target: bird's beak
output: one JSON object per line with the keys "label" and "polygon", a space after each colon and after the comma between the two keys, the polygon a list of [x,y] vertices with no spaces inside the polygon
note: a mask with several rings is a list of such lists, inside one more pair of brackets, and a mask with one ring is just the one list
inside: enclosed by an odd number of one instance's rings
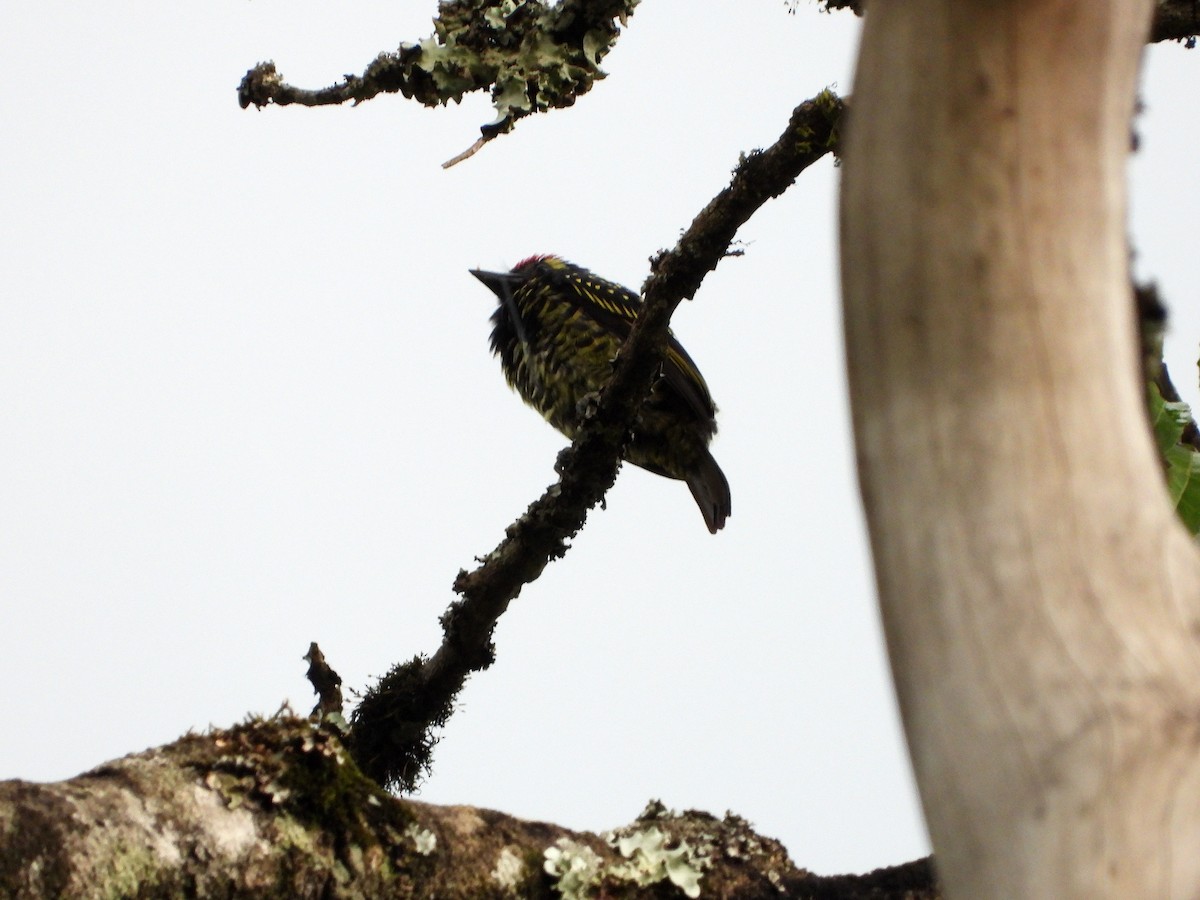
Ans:
{"label": "bird's beak", "polygon": [[521,276],[508,272],[494,272],[472,269],[471,273],[499,297],[503,298],[511,293],[514,288],[521,280]]}

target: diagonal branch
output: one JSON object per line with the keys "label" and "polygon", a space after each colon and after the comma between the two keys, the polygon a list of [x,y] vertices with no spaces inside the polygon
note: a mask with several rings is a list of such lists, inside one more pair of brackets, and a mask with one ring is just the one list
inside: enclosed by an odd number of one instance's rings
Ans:
{"label": "diagonal branch", "polygon": [[537,578],[550,561],[563,556],[591,510],[613,484],[629,431],[659,369],[670,317],[681,299],[693,296],[704,278],[727,253],[737,231],[759,207],[788,188],[803,170],[836,149],[844,101],[828,90],[795,108],[785,131],[771,148],[742,156],[729,185],[699,213],[674,250],[659,254],[651,263],[652,273],[643,287],[644,309],[614,364],[613,376],[573,444],[560,455],[557,468],[561,477],[507,529],[505,538],[472,572],[460,571],[453,588],[463,598],[453,603],[443,616],[444,642],[431,659],[418,658],[397,666],[367,693],[354,713],[350,743],[361,767],[377,780],[411,789],[427,767],[434,738],[429,733],[449,717],[455,696],[471,672],[486,669],[495,658],[491,637],[496,622],[524,586]]}

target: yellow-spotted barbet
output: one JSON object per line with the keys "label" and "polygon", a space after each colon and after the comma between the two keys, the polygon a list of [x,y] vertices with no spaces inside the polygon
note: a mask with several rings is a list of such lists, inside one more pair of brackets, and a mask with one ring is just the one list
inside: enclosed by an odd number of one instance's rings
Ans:
{"label": "yellow-spotted barbet", "polygon": [[[521,261],[509,272],[471,272],[499,297],[499,304],[492,316],[491,348],[499,358],[507,381],[525,401],[568,438],[573,440],[588,407],[611,377],[616,353],[630,332],[642,304],[637,294],[556,256],[540,254]],[[723,527],[732,510],[728,482],[707,448],[716,430],[716,409],[703,377],[680,343],[669,334],[662,372],[645,401],[622,458],[654,473],[686,482],[712,534]]]}

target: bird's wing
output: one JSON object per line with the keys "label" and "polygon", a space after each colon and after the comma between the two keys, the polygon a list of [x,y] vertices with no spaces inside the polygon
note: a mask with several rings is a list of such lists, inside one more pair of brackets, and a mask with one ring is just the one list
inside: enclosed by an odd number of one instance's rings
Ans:
{"label": "bird's wing", "polygon": [[665,381],[680,394],[696,414],[704,421],[712,422],[716,414],[716,408],[703,377],[687,353],[674,337],[669,336],[664,371]]}
{"label": "bird's wing", "polygon": [[[626,339],[642,306],[640,298],[631,291],[613,283],[572,273],[566,280],[577,297],[580,308],[609,330],[618,335],[622,341]],[[706,384],[694,362],[673,335],[669,334],[665,357],[663,374],[667,385],[678,393],[696,415],[703,420],[710,421],[715,417],[716,409]]]}

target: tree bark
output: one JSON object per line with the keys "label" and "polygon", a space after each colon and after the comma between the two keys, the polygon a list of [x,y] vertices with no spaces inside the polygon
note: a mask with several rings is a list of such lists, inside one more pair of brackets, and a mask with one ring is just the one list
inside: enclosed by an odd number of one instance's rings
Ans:
{"label": "tree bark", "polygon": [[95,898],[373,898],[513,898],[706,896],[745,900],[782,896],[919,900],[937,897],[927,860],[856,876],[817,876],[795,867],[780,843],[755,833],[747,821],[728,813],[722,820],[699,812],[676,813],[652,802],[634,822],[606,835],[583,833],[478,808],[433,806],[390,796],[360,773],[336,735],[303,719],[281,716],[203,735],[190,735],[173,744],[111,762],[69,781],[46,785],[0,781],[0,896],[17,900],[91,900]]}
{"label": "tree bark", "polygon": [[1137,362],[1125,236],[1125,171],[1139,58],[1155,5],[1148,0],[872,0],[866,19],[847,138],[842,204],[844,314],[859,471],[889,649],[911,753],[944,886],[957,897],[1196,897],[1200,891],[1200,558],[1170,507],[1148,429]]}

